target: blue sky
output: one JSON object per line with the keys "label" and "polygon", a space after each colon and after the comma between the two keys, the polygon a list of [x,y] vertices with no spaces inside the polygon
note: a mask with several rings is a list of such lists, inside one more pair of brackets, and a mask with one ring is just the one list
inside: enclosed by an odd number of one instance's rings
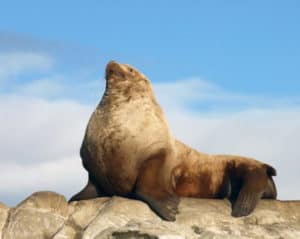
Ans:
{"label": "blue sky", "polygon": [[[102,96],[104,84],[103,76],[106,63],[112,59],[131,64],[145,73],[154,85],[157,96],[166,113],[175,136],[200,150],[213,153],[226,153],[248,155],[278,167],[279,175],[276,179],[279,189],[279,197],[285,199],[300,198],[300,194],[293,189],[295,181],[300,182],[298,174],[300,153],[297,142],[300,131],[300,22],[300,1],[265,1],[104,1],[52,1],[48,2],[34,1],[8,1],[1,3],[0,16],[0,104],[3,113],[0,118],[0,150],[2,154],[0,176],[8,178],[11,183],[0,187],[0,200],[13,205],[35,190],[49,189],[62,193],[68,197],[82,187],[86,179],[86,174],[81,166],[78,151],[89,115]],[[62,182],[58,186],[57,177]],[[21,180],[23,190],[19,190]]]}
{"label": "blue sky", "polygon": [[299,70],[300,54],[300,33],[299,29],[300,17],[299,13],[300,7],[299,1],[187,1],[113,1],[88,1],[83,4],[81,1],[52,1],[48,2],[32,1],[7,1],[1,4],[0,16],[0,27],[2,31],[25,34],[32,37],[97,49],[94,54],[98,55],[99,59],[103,59],[102,64],[110,59],[115,59],[128,62],[144,70],[153,79],[159,81],[166,81],[199,75],[228,89],[244,92],[278,96],[289,95],[297,95],[300,90],[300,74]]}

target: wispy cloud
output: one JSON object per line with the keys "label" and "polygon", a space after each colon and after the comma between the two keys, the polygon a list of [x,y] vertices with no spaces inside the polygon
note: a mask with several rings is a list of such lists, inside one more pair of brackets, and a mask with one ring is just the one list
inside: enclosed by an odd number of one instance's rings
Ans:
{"label": "wispy cloud", "polygon": [[96,79],[98,80],[90,80],[84,83],[76,81],[72,82],[68,82],[67,78],[70,76],[62,75],[50,74],[49,76],[21,84],[16,85],[11,92],[17,95],[25,97],[38,97],[43,99],[54,100],[60,100],[64,99],[78,101],[86,103],[86,102],[90,103],[99,100],[99,93],[104,90],[104,80]]}
{"label": "wispy cloud", "polygon": [[0,97],[0,106],[3,117],[0,118],[1,124],[0,131],[1,157],[0,161],[6,162],[8,157],[10,162],[27,165],[32,164],[38,164],[47,161],[52,161],[61,158],[69,157],[74,154],[78,153],[79,148],[87,120],[92,110],[92,107],[82,105],[73,101],[59,100],[61,101],[47,101],[40,98],[35,98],[12,96]]}
{"label": "wispy cloud", "polygon": [[82,105],[73,101],[59,100],[61,101],[49,101],[39,98],[35,98],[5,95],[0,98],[1,117],[0,118],[0,150],[1,154],[0,161],[1,165],[0,172],[0,181],[5,183],[0,184],[0,201],[13,205],[17,203],[26,196],[37,190],[51,190],[59,192],[68,196],[81,188],[86,182],[86,175],[85,171],[81,165],[81,161],[79,157],[79,150],[84,132],[89,116],[93,110],[91,106]]}
{"label": "wispy cloud", "polygon": [[247,94],[231,91],[223,88],[210,81],[197,77],[196,77],[170,82],[162,82],[154,84],[156,94],[162,104],[164,104],[167,109],[180,107],[186,111],[190,111],[213,112],[225,113],[231,111],[241,111],[247,108],[262,108],[266,109],[270,108],[279,108],[294,107],[300,104],[300,97],[284,97],[278,98],[270,96],[264,95]]}
{"label": "wispy cloud", "polygon": [[4,81],[13,79],[21,74],[29,73],[32,71],[38,72],[48,70],[52,67],[54,62],[52,58],[45,54],[32,52],[11,52],[9,53],[0,53],[0,83]]}

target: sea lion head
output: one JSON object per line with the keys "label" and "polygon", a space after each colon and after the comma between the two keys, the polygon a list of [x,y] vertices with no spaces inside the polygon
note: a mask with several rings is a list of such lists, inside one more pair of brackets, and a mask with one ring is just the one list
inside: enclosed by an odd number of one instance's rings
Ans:
{"label": "sea lion head", "polygon": [[106,91],[107,91],[128,97],[129,96],[133,97],[136,96],[142,96],[149,95],[153,96],[153,90],[151,86],[150,82],[145,75],[133,67],[127,64],[121,64],[115,61],[110,61],[106,67]]}

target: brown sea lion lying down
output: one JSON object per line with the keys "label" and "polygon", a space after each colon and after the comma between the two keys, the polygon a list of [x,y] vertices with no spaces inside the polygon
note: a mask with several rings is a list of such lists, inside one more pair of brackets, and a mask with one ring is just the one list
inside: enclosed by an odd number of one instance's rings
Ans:
{"label": "brown sea lion lying down", "polygon": [[276,199],[277,193],[275,185],[272,176],[276,175],[275,169],[268,165],[253,159],[238,156],[222,155],[210,155],[199,152],[176,140],[177,157],[182,162],[173,169],[174,178],[175,180],[173,184],[177,195],[183,197],[210,198],[229,198],[232,203],[232,216],[245,216],[253,211],[260,198]]}
{"label": "brown sea lion lying down", "polygon": [[85,188],[70,199],[70,201],[88,199],[103,196],[119,195],[144,200],[158,215],[167,220],[175,220],[179,200],[177,196],[192,197],[220,198],[229,197],[233,203],[233,216],[241,216],[249,214],[254,208],[260,197],[276,198],[276,189],[271,176],[275,174],[275,170],[269,166],[254,160],[235,156],[211,156],[200,153],[175,140],[171,134],[163,113],[155,98],[150,82],[144,75],[129,65],[110,62],[106,68],[106,88],[100,103],[90,118],[80,152],[83,165],[89,174],[89,179]]}

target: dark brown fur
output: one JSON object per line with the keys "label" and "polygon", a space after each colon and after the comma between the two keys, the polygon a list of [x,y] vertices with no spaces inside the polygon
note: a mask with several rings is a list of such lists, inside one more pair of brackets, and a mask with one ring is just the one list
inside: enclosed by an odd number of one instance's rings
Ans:
{"label": "dark brown fur", "polygon": [[175,181],[174,183],[175,191],[178,196],[185,197],[210,198],[223,198],[227,197],[231,200],[233,208],[232,216],[243,216],[247,215],[253,211],[257,203],[260,198],[266,198],[275,199],[277,195],[276,188],[272,178],[276,173],[275,169],[268,165],[253,159],[238,156],[222,155],[210,155],[204,154],[192,149],[179,141],[176,142],[177,156],[181,162],[173,171]]}

